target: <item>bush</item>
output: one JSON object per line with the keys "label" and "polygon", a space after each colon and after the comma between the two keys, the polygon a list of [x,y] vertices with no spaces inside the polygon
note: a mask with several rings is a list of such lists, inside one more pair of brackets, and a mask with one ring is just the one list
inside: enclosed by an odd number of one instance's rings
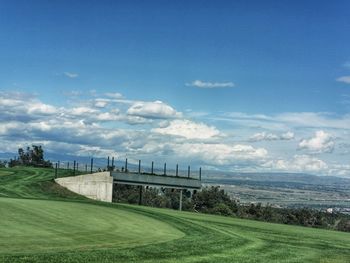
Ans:
{"label": "bush", "polygon": [[233,214],[232,210],[227,205],[223,203],[222,203],[215,205],[216,206],[212,209],[212,213],[215,214],[226,216],[232,216]]}

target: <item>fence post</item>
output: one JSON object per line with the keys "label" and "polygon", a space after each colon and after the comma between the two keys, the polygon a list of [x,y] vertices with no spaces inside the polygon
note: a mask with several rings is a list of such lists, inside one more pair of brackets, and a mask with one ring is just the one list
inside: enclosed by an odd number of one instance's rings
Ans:
{"label": "fence post", "polygon": [[67,170],[69,170],[69,161],[67,164]]}
{"label": "fence post", "polygon": [[199,179],[201,182],[201,176],[202,172],[200,171],[202,171],[200,166],[199,171]]}
{"label": "fence post", "polygon": [[139,200],[138,204],[141,205],[142,203],[142,197],[143,187],[141,184],[139,187]]}
{"label": "fence post", "polygon": [[109,170],[110,158],[108,155],[107,164],[107,170]]}
{"label": "fence post", "polygon": [[164,163],[164,175],[166,175],[166,163]]}
{"label": "fence post", "polygon": [[73,166],[73,175],[75,176],[76,162],[74,159]]}
{"label": "fence post", "polygon": [[57,178],[57,174],[58,164],[56,162],[55,167],[55,178]]}
{"label": "fence post", "polygon": [[188,166],[188,178],[190,178],[190,166]]}
{"label": "fence post", "polygon": [[138,172],[140,175],[141,171],[141,160],[139,160],[138,167]]}
{"label": "fence post", "polygon": [[176,166],[176,176],[178,176],[178,163]]}
{"label": "fence post", "polygon": [[151,169],[151,174],[155,173],[154,172],[154,162],[152,160]]}
{"label": "fence post", "polygon": [[179,205],[179,211],[182,211],[182,194],[183,190],[181,189],[180,188],[180,192]]}
{"label": "fence post", "polygon": [[127,168],[128,160],[126,157],[125,166],[125,172],[127,172]]}
{"label": "fence post", "polygon": [[114,155],[112,158],[112,170],[114,170]]}
{"label": "fence post", "polygon": [[87,173],[87,164],[85,164],[85,173]]}
{"label": "fence post", "polygon": [[92,175],[93,171],[93,158],[91,158],[90,167],[90,172]]}

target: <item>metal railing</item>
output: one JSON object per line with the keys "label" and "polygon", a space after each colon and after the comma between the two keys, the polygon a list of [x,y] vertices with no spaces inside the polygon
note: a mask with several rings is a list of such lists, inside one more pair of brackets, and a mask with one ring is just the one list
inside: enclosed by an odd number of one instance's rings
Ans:
{"label": "metal railing", "polygon": [[191,168],[189,164],[186,170],[180,170],[178,164],[172,169],[168,169],[166,161],[162,166],[162,168],[156,168],[154,160],[152,161],[150,166],[142,166],[141,160],[138,160],[138,164],[129,163],[127,157],[124,162],[119,161],[117,166],[116,158],[112,157],[111,159],[108,155],[106,164],[101,163],[101,159],[100,158],[96,164],[94,158],[92,158],[87,162],[79,162],[75,160],[71,161],[57,161],[54,163],[55,177],[56,178],[79,175],[105,171],[114,171],[128,173],[139,173],[155,175],[162,176],[171,176],[187,178],[201,180],[202,174],[202,170],[200,166],[198,173],[191,172]]}

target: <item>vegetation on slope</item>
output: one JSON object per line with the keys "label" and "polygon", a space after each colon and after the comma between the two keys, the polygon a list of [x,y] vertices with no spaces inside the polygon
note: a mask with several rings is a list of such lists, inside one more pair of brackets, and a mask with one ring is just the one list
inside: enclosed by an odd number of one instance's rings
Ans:
{"label": "vegetation on slope", "polygon": [[[350,232],[350,216],[339,213],[326,213],[315,209],[305,208],[294,209],[288,208],[283,209],[279,208],[275,208],[269,205],[263,207],[260,203],[247,205],[241,204],[238,201],[231,199],[229,195],[222,189],[213,186],[204,188],[189,198],[188,192],[184,192],[183,205],[183,210],[237,217],[262,221],[295,225],[300,225],[310,227],[331,229]],[[163,207],[177,209],[179,205],[179,193],[170,189],[165,189],[161,190],[152,188],[144,190],[143,204],[155,207]],[[115,201],[120,202],[124,202],[134,204],[138,203],[139,195],[139,189],[135,186],[119,185],[115,189]]]}

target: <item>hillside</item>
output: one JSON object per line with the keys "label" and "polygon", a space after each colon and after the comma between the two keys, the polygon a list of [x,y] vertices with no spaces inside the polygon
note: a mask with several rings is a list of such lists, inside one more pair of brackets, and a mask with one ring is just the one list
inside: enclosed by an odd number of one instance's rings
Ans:
{"label": "hillside", "polygon": [[14,169],[0,169],[0,262],[215,262],[350,262],[350,234],[339,232],[267,223],[216,216],[137,206],[117,204],[108,204],[91,201],[69,192],[53,183],[53,171],[49,169],[16,168]]}

